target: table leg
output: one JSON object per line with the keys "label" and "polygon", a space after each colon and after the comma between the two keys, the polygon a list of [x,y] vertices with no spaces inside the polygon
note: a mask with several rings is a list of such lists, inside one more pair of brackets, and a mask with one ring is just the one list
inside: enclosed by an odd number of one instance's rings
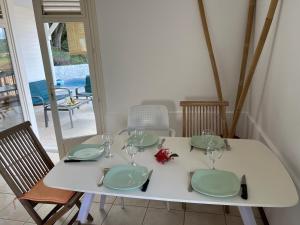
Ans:
{"label": "table leg", "polygon": [[44,113],[45,125],[46,129],[48,126],[48,122],[49,120],[47,112],[47,110],[44,106]]}
{"label": "table leg", "polygon": [[82,224],[86,223],[89,212],[93,201],[94,195],[95,194],[88,193],[84,193],[83,199],[81,205],[77,218],[77,222],[78,221]]}
{"label": "table leg", "polygon": [[71,124],[71,128],[75,127],[73,126],[72,113],[73,112],[69,111],[70,122]]}
{"label": "table leg", "polygon": [[106,195],[100,195],[100,210],[103,209],[104,209],[104,207],[106,200]]}
{"label": "table leg", "polygon": [[241,215],[244,225],[257,225],[256,222],[253,212],[251,207],[238,207],[239,209],[239,211]]}

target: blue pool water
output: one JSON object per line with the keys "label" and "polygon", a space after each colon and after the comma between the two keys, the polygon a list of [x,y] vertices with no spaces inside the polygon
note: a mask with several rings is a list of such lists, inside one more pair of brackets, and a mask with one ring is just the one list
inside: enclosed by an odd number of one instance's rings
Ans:
{"label": "blue pool water", "polygon": [[[75,78],[71,79],[63,80],[63,82],[61,82],[61,86],[66,87],[74,88],[77,87],[84,87],[85,85],[85,78]],[[59,82],[57,79],[57,84],[59,87]]]}

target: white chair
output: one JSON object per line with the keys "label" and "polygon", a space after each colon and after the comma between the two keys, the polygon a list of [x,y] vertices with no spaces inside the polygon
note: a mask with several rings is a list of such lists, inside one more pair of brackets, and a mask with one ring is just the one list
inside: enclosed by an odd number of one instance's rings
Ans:
{"label": "white chair", "polygon": [[118,134],[121,134],[126,131],[129,133],[135,129],[141,129],[153,132],[161,136],[175,136],[175,130],[170,128],[169,125],[169,118],[168,111],[166,107],[167,106],[159,105],[135,105],[137,106],[132,106],[129,110],[128,116],[127,129],[123,130]]}
{"label": "white chair", "polygon": [[[156,134],[160,136],[175,136],[175,130],[169,127],[169,118],[168,111],[166,106],[160,105],[138,105],[130,107],[128,114],[127,129],[122,130],[119,135],[125,132],[128,132],[128,134],[135,129],[141,129],[146,130],[150,132],[154,132]],[[100,208],[103,208],[105,203],[105,196],[101,196],[100,203]],[[122,208],[124,208],[124,200],[122,197],[121,200]],[[168,201],[167,206],[168,210],[170,209]]]}

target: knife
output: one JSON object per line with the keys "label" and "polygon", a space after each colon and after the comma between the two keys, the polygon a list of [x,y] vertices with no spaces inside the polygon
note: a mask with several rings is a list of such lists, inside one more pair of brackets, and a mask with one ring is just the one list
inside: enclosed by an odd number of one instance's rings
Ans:
{"label": "knife", "polygon": [[85,160],[71,159],[65,159],[64,161],[65,163],[80,162],[94,162],[98,160]]}
{"label": "knife", "polygon": [[153,170],[151,170],[148,175],[148,179],[146,181],[143,185],[141,189],[142,192],[146,192],[146,191],[148,187],[148,183],[149,185],[150,180]]}
{"label": "knife", "polygon": [[248,198],[248,193],[247,188],[246,177],[244,174],[241,179],[241,198],[245,200],[249,199]]}

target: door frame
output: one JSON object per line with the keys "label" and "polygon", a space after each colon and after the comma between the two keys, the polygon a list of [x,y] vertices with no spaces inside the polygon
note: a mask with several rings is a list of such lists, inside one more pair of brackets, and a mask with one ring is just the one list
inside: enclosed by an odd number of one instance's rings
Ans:
{"label": "door frame", "polygon": [[83,136],[76,138],[70,138],[64,139],[62,133],[54,88],[53,72],[51,63],[52,59],[51,53],[48,49],[50,47],[48,43],[44,25],[45,23],[66,22],[81,22],[84,24],[85,30],[87,53],[93,94],[93,105],[96,123],[97,134],[101,134],[105,129],[105,123],[104,114],[106,110],[102,69],[101,63],[100,50],[96,19],[95,4],[95,0],[80,0],[81,8],[82,12],[81,15],[43,15],[41,6],[42,0],[33,0],[33,4],[36,23],[44,66],[46,79],[48,82],[48,91],[50,98],[51,109],[59,154],[61,158],[67,153],[69,145],[67,143],[76,139],[80,142],[87,136]]}
{"label": "door frame", "polygon": [[34,131],[38,136],[38,131],[33,107],[31,101],[30,95],[29,88],[24,85],[28,84],[26,77],[26,75],[22,72],[18,55],[17,47],[15,41],[10,15],[10,8],[8,4],[7,0],[0,0],[0,4],[2,11],[2,18],[0,18],[0,27],[4,29],[6,33],[6,37],[8,44],[10,56],[16,82],[17,89],[19,94],[19,99],[22,111],[24,121],[31,121],[32,127]]}

